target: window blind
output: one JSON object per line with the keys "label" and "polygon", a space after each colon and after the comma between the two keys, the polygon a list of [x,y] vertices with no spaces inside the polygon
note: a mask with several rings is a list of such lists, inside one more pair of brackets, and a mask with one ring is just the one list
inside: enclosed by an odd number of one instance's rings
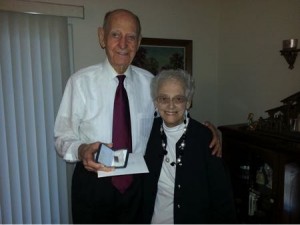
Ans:
{"label": "window blind", "polygon": [[1,223],[68,223],[68,199],[66,165],[64,161],[57,156],[54,145],[53,131],[54,121],[59,105],[62,94],[63,86],[62,77],[69,73],[68,38],[67,17],[32,15],[0,11],[0,138],[0,215]]}

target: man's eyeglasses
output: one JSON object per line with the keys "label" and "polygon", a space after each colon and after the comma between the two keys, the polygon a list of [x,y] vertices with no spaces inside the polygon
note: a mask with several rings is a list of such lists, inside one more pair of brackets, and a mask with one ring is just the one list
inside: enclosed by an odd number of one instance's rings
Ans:
{"label": "man's eyeglasses", "polygon": [[171,102],[171,101],[175,104],[177,105],[185,103],[187,100],[187,98],[185,96],[179,95],[177,96],[176,96],[171,99],[170,97],[166,96],[159,96],[156,98],[158,103],[161,104],[170,104]]}

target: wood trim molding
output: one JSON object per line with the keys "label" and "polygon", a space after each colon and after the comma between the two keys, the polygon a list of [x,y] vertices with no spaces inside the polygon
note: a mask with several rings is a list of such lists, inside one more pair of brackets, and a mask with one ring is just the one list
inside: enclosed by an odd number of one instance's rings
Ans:
{"label": "wood trim molding", "polygon": [[7,11],[26,13],[33,14],[37,14],[48,15],[59,16],[72,17],[84,19],[84,6],[80,5],[71,5],[54,3],[37,1],[15,0],[1,0],[0,3],[0,10]]}

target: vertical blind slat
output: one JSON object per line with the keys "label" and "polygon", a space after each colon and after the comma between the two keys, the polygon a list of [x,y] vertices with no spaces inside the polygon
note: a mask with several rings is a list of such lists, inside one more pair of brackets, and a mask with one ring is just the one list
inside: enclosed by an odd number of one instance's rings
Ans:
{"label": "vertical blind slat", "polygon": [[[0,206],[4,205],[9,207],[1,207],[1,222],[7,221],[7,223],[12,223],[11,208],[11,204],[9,192],[10,188],[9,179],[8,172],[9,174],[8,167],[8,161],[6,135],[5,129],[6,125],[5,119],[4,102],[4,87],[3,74],[5,73],[2,64],[6,62],[7,58],[6,57],[9,52],[6,51],[5,47],[9,44],[2,34],[0,36],[0,93],[0,122],[1,126],[0,133],[0,138],[1,146],[0,151],[1,155],[0,162],[0,197],[1,201]],[[8,32],[7,19],[4,15],[0,21],[0,34],[6,33]]]}
{"label": "vertical blind slat", "polygon": [[[16,123],[17,127],[16,129],[17,135],[16,137],[18,145],[18,157],[16,161],[19,168],[18,170],[20,175],[20,189],[24,191],[20,191],[21,199],[20,206],[22,210],[22,213],[18,213],[20,222],[25,221],[30,221],[30,207],[24,204],[30,200],[30,196],[24,194],[25,190],[29,190],[28,182],[28,178],[27,156],[25,153],[26,140],[25,136],[26,132],[25,129],[24,110],[23,97],[22,72],[21,66],[19,62],[23,59],[21,58],[20,45],[20,30],[17,28],[20,26],[18,18],[9,17],[12,22],[11,27],[11,33],[9,38],[11,41],[11,47],[10,51],[13,53],[11,58],[12,60],[12,74],[14,86],[13,89],[15,96],[14,100],[16,116]],[[27,199],[24,201],[24,197]]]}
{"label": "vertical blind slat", "polygon": [[7,22],[6,39],[4,36],[4,41],[5,43],[2,48],[4,55],[0,58],[6,62],[1,65],[3,70],[2,77],[3,86],[4,106],[4,110],[6,126],[5,126],[7,149],[6,147],[7,153],[8,171],[7,178],[6,182],[10,184],[10,203],[12,208],[11,213],[12,223],[19,223],[22,219],[21,194],[21,189],[19,181],[20,177],[19,170],[19,165],[14,163],[15,162],[19,161],[18,148],[18,144],[15,138],[17,135],[17,128],[16,117],[15,100],[16,96],[14,92],[13,66],[14,60],[14,55],[12,54],[10,49],[12,48],[14,40],[9,37],[13,37],[13,30],[11,25],[13,22],[10,17],[4,17],[4,23]]}
{"label": "vertical blind slat", "polygon": [[[4,102],[4,94],[3,92],[4,88],[4,84],[2,81],[2,73],[3,75],[1,64],[0,65],[0,88],[1,86],[0,93],[0,123],[2,127],[1,126],[0,135],[1,146],[0,171],[0,193],[1,205],[5,205],[5,207],[1,208],[1,218],[2,222],[6,221],[6,223],[12,223],[12,209],[11,205],[10,188],[9,173],[8,158],[7,145],[5,128],[7,125],[5,121]],[[1,48],[0,48],[1,51],[3,49]],[[2,43],[4,42],[0,42],[0,44]]]}

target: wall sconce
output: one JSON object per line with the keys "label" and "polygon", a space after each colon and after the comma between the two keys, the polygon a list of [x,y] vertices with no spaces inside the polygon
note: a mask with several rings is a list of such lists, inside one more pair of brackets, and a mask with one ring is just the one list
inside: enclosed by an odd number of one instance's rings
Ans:
{"label": "wall sconce", "polygon": [[297,56],[297,54],[300,50],[300,49],[297,49],[297,45],[298,39],[289,39],[287,40],[283,40],[283,47],[281,51],[280,51],[282,56],[283,55],[286,60],[287,61],[289,65],[289,69],[293,69],[294,68],[294,64]]}

